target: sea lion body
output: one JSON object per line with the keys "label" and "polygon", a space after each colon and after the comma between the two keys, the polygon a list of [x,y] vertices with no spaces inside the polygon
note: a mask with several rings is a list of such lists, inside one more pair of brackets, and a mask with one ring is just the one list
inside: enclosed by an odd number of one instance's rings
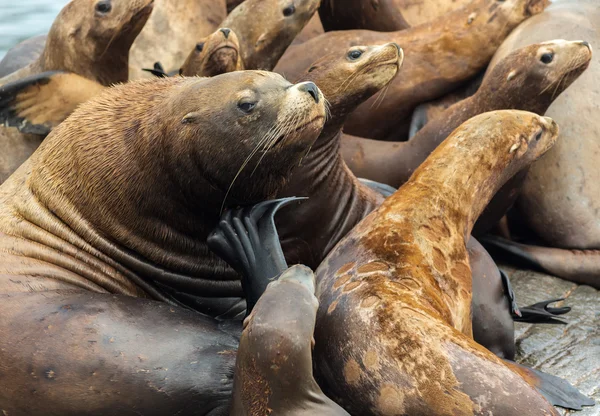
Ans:
{"label": "sea lion body", "polygon": [[544,4],[537,0],[476,0],[465,7],[431,22],[410,29],[394,32],[379,32],[359,30],[328,32],[303,44],[290,47],[274,70],[293,80],[317,59],[335,51],[340,51],[354,45],[378,44],[392,41],[402,46],[407,56],[403,69],[404,77],[399,77],[391,83],[386,94],[378,102],[374,96],[358,108],[349,119],[344,128],[346,133],[376,139],[387,139],[391,136],[407,135],[413,109],[419,104],[441,96],[477,74],[489,61],[504,38],[522,21],[532,14],[543,10]]}
{"label": "sea lion body", "polygon": [[326,31],[362,29],[386,32],[396,31],[405,29],[411,27],[404,18],[401,9],[394,4],[394,0],[323,0],[319,9],[319,14],[324,27]]}
{"label": "sea lion body", "polygon": [[9,50],[0,62],[0,78],[4,77],[30,64],[39,58],[44,49],[47,35],[40,35],[24,40]]}
{"label": "sea lion body", "polygon": [[246,69],[272,70],[288,47],[316,13],[321,0],[302,0],[291,2],[287,0],[246,0],[237,6],[219,26],[232,29],[239,37],[241,44],[242,59]]}
{"label": "sea lion body", "polygon": [[423,24],[452,12],[453,11],[468,4],[470,0],[389,0],[402,16],[408,28]]}
{"label": "sea lion body", "polygon": [[324,33],[324,30],[319,16],[316,12],[301,32],[297,35],[292,44],[298,44],[303,43],[307,41]]}
{"label": "sea lion body", "polygon": [[325,392],[352,414],[405,415],[485,415],[489,413],[507,415],[558,415],[557,411],[519,375],[514,372],[493,354],[473,341],[471,315],[471,271],[465,244],[475,220],[497,189],[516,172],[546,151],[557,138],[557,126],[550,120],[526,112],[500,111],[477,116],[461,126],[442,144],[414,174],[408,182],[351,231],[327,257],[316,272],[320,305],[317,315],[315,361],[318,381]]}
{"label": "sea lion body", "polygon": [[157,0],[155,10],[143,29],[131,47],[130,58],[129,79],[149,78],[152,76],[141,70],[145,68],[151,68],[155,61],[160,61],[167,72],[179,69],[194,46],[199,40],[214,32],[227,15],[225,0]]}

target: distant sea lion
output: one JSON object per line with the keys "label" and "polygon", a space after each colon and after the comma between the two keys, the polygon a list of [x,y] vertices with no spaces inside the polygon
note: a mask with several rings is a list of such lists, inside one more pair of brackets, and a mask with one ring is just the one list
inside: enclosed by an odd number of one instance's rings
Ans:
{"label": "distant sea lion", "polygon": [[[493,354],[473,341],[471,315],[471,272],[465,245],[475,220],[492,196],[508,178],[548,150],[557,138],[559,128],[549,119],[519,111],[499,111],[480,115],[466,122],[437,148],[406,184],[367,217],[340,242],[316,271],[319,305],[315,335],[316,345],[314,353],[316,377],[324,391],[351,414],[370,415],[426,414],[445,415],[559,415],[557,411],[518,373]],[[575,400],[590,403],[576,392]]]}
{"label": "distant sea lion", "polygon": [[469,5],[429,23],[402,31],[385,33],[360,30],[329,32],[302,44],[290,47],[274,70],[293,80],[313,62],[326,54],[358,44],[374,44],[393,41],[402,46],[406,53],[403,75],[391,83],[385,96],[380,97],[380,103],[374,96],[355,111],[345,126],[345,133],[377,139],[407,135],[412,111],[416,105],[441,96],[475,75],[488,63],[498,47],[511,30],[528,17],[543,10],[544,0],[477,0]]}
{"label": "distant sea lion", "polygon": [[[209,78],[165,78],[116,86],[84,104],[50,134],[34,155],[0,187],[0,293],[5,294],[0,305],[0,356],[10,379],[0,378],[0,402],[7,413],[47,414],[50,405],[54,414],[110,413],[159,415],[180,413],[222,414],[231,397],[231,379],[236,345],[227,332],[213,321],[186,312],[181,306],[224,318],[242,294],[239,276],[207,249],[206,238],[219,219],[220,210],[241,203],[252,203],[274,195],[317,137],[325,117],[325,99],[314,83],[291,84],[278,75],[266,72],[240,71]],[[246,162],[250,165],[236,176],[236,169]],[[27,346],[16,340],[27,333]],[[56,403],[57,394],[70,399]]]}
{"label": "distant sea lion", "polygon": [[28,65],[38,59],[44,49],[47,35],[43,34],[24,40],[9,50],[0,62],[0,78],[4,77]]}
{"label": "distant sea lion", "polygon": [[288,47],[311,19],[317,10],[320,0],[246,0],[234,9],[219,26],[230,28],[238,35],[241,45],[242,59],[246,69],[253,69],[272,70]]}
{"label": "distant sea lion", "polygon": [[[571,281],[600,288],[600,184],[596,179],[600,174],[600,165],[598,161],[600,121],[597,116],[599,91],[600,59],[596,53],[589,69],[548,108],[547,114],[556,119],[561,128],[561,139],[558,145],[531,168],[515,206],[519,219],[538,236],[538,240],[528,240],[533,246],[526,247],[517,245],[510,247],[511,252],[530,265]],[[492,62],[492,66],[515,48],[552,37],[559,36],[586,40],[592,44],[600,44],[598,29],[600,22],[598,3],[592,0],[576,0],[572,1],[555,1],[546,13],[520,26],[501,47]],[[553,61],[561,58],[555,53]]]}
{"label": "distant sea lion", "polygon": [[405,29],[411,27],[404,18],[401,9],[394,4],[394,0],[323,0],[319,9],[319,15],[326,31],[362,29],[386,32],[396,31]]}
{"label": "distant sea lion", "polygon": [[[455,129],[471,117],[485,112],[502,109],[519,109],[543,115],[554,100],[578,78],[588,67],[592,55],[588,43],[580,41],[555,40],[521,48],[504,57],[485,78],[481,86],[474,95],[450,107],[437,118],[428,123],[409,142],[383,142],[344,136],[342,140],[342,153],[347,164],[357,176],[399,187],[408,180],[410,176],[437,146]],[[492,201],[474,228],[475,235],[479,235],[493,227],[512,205],[517,197],[527,172],[523,171],[509,181]],[[554,56],[551,63],[545,61],[550,53]]]}
{"label": "distant sea lion", "polygon": [[131,47],[129,75],[129,79],[150,78],[150,74],[141,69],[150,68],[156,61],[160,61],[167,72],[179,69],[194,46],[198,41],[216,30],[226,16],[226,5],[225,0],[159,0],[152,15]]}

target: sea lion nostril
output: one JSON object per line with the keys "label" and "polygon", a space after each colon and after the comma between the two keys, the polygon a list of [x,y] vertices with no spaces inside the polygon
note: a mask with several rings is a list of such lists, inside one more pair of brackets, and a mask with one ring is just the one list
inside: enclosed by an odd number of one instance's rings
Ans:
{"label": "sea lion nostril", "polygon": [[220,30],[224,35],[226,39],[227,39],[231,31],[229,28],[221,28]]}
{"label": "sea lion nostril", "polygon": [[319,103],[320,99],[319,96],[319,92],[318,88],[314,83],[310,82],[306,82],[299,85],[298,88],[301,91],[307,92],[308,93],[312,96],[316,103]]}

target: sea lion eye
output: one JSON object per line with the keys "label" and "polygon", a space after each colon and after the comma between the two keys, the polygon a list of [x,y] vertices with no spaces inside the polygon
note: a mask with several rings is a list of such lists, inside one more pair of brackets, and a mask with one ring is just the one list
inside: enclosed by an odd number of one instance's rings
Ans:
{"label": "sea lion eye", "polygon": [[96,12],[100,13],[101,14],[106,14],[110,12],[112,8],[111,1],[109,0],[103,0],[99,2],[98,2],[95,7]]}
{"label": "sea lion eye", "polygon": [[543,131],[541,130],[536,134],[535,139],[537,141],[539,141],[542,137]]}
{"label": "sea lion eye", "polygon": [[205,44],[206,43],[203,42],[196,44],[196,51],[201,52],[202,52],[203,49]]}
{"label": "sea lion eye", "polygon": [[350,60],[355,60],[359,59],[362,55],[363,52],[359,50],[352,50],[347,55]]}
{"label": "sea lion eye", "polygon": [[238,108],[245,113],[250,113],[255,108],[256,104],[255,102],[242,102],[238,103]]}
{"label": "sea lion eye", "polygon": [[309,68],[307,72],[309,72],[309,73],[315,70],[316,68],[317,70],[317,66],[313,66]]}
{"label": "sea lion eye", "polygon": [[293,4],[287,7],[283,10],[283,15],[286,17],[288,17],[295,13],[296,10],[294,5]]}
{"label": "sea lion eye", "polygon": [[548,64],[552,62],[554,57],[554,53],[546,53],[542,55],[540,59],[544,64]]}

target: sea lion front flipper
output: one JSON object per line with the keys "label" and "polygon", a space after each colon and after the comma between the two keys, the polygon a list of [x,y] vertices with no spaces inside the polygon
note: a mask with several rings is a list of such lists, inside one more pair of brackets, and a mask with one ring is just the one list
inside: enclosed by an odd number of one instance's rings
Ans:
{"label": "sea lion front flipper", "polygon": [[49,71],[30,76],[4,85],[0,87],[0,122],[9,127],[16,127],[20,132],[46,136],[55,127],[67,118],[75,109],[79,105],[102,91],[104,87],[97,83],[75,74],[61,71]]}
{"label": "sea lion front flipper", "polygon": [[359,181],[364,185],[370,188],[383,195],[384,197],[388,197],[398,190],[397,189],[389,185],[382,183],[363,178],[358,178]]}
{"label": "sea lion front flipper", "polygon": [[279,240],[274,220],[274,216],[279,209],[292,202],[303,198],[290,197],[269,201],[265,201],[252,206],[226,212],[222,217],[217,228],[210,234],[207,241],[210,249],[231,265],[236,271],[242,275],[242,285],[246,295],[249,313],[260,297],[266,289],[267,285],[283,272],[287,266]]}
{"label": "sea lion front flipper", "polygon": [[160,78],[169,77],[169,75],[164,69],[161,63],[159,62],[155,62],[153,67],[152,69],[146,68],[142,68],[143,71],[146,71],[151,73],[155,76]]}
{"label": "sea lion front flipper", "polygon": [[518,266],[544,272],[578,284],[585,284],[600,290],[600,250],[591,249],[575,250],[530,245],[518,243],[495,236],[485,236],[479,240],[493,257],[501,258]]}
{"label": "sea lion front flipper", "polygon": [[520,375],[551,403],[552,405],[574,410],[582,410],[582,406],[593,406],[596,404],[594,400],[584,395],[576,388],[567,381],[561,378],[530,368],[509,360],[503,360],[507,366]]}

